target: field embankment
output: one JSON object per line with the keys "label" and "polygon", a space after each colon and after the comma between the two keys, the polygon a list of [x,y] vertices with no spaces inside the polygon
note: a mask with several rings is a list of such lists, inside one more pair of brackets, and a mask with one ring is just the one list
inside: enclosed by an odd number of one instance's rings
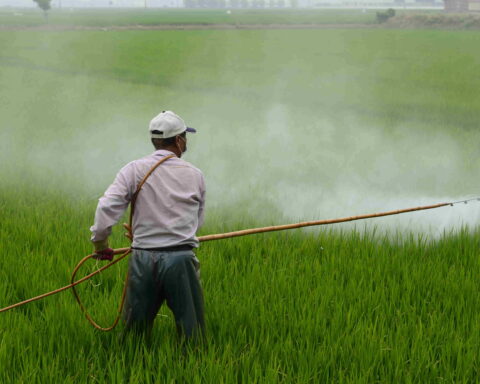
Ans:
{"label": "field embankment", "polygon": [[448,14],[438,10],[396,10],[395,15],[384,22],[378,22],[377,10],[367,9],[334,10],[324,9],[294,10],[290,9],[278,10],[246,10],[242,9],[226,10],[177,9],[155,10],[131,10],[127,11],[119,9],[112,10],[56,9],[51,11],[47,22],[37,9],[20,10],[0,9],[0,30],[37,30],[41,31],[92,30],[218,30],[245,29],[255,30],[278,29],[341,29],[386,28],[409,29],[480,29],[480,16],[475,14]]}
{"label": "field embankment", "polygon": [[431,29],[456,29],[475,30],[480,29],[480,14],[455,14],[433,13],[431,14],[401,14],[389,19],[385,24],[386,27],[412,29],[426,28]]}
{"label": "field embankment", "polygon": [[35,27],[48,25],[53,27],[57,26],[82,27],[128,27],[133,28],[137,26],[157,28],[167,26],[176,27],[192,25],[197,26],[261,26],[278,25],[287,26],[335,24],[339,25],[362,24],[375,24],[375,12],[371,10],[352,10],[284,9],[272,10],[234,9],[230,10],[222,9],[152,9],[144,10],[100,9],[93,10],[77,9],[56,9],[51,11],[47,23],[39,10],[12,10],[0,8],[0,26],[7,27]]}

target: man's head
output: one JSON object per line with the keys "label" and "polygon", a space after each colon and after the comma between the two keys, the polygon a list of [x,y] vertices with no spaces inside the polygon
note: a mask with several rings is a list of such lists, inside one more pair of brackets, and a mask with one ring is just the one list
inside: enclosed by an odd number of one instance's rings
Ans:
{"label": "man's head", "polygon": [[156,149],[164,149],[172,151],[179,157],[187,150],[187,145],[186,132],[196,133],[195,129],[186,126],[184,121],[177,115],[171,111],[163,111],[151,120],[149,127],[150,134],[152,143]]}

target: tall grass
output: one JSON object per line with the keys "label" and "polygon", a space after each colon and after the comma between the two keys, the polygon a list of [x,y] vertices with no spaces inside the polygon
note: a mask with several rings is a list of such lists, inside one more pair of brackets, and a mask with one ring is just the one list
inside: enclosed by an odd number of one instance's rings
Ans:
{"label": "tall grass", "polygon": [[[151,344],[131,338],[120,343],[121,328],[106,334],[96,332],[86,322],[69,292],[3,314],[0,320],[0,382],[23,382],[260,382],[476,382],[478,378],[479,316],[478,276],[480,269],[478,254],[478,232],[462,231],[456,234],[446,234],[436,242],[415,234],[380,235],[354,230],[320,229],[312,233],[297,231],[204,243],[197,253],[202,262],[202,279],[206,298],[207,344],[185,353],[177,342],[171,314],[164,308],[158,316]],[[88,228],[94,207],[91,203],[72,209],[71,203],[58,196],[31,195],[22,204],[3,193],[1,245],[3,256],[0,260],[2,305],[66,284],[69,272],[81,256],[90,250],[82,229]],[[79,290],[95,317],[106,324],[113,319],[126,266],[126,262]],[[117,246],[126,245],[117,232],[112,242]],[[85,273],[96,268],[93,262],[85,268]],[[208,225],[202,232],[212,232]]]}

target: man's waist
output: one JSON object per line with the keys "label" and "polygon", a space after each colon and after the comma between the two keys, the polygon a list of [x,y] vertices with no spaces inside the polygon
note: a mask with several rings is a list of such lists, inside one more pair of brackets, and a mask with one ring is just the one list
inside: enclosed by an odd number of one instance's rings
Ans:
{"label": "man's waist", "polygon": [[146,234],[139,231],[134,231],[134,236],[132,244],[132,248],[145,249],[149,250],[154,249],[160,249],[174,247],[184,245],[190,246],[192,248],[198,247],[199,243],[197,238],[193,235],[187,234],[188,235],[174,233],[164,234]]}
{"label": "man's waist", "polygon": [[166,252],[185,251],[189,251],[195,248],[191,245],[187,244],[182,244],[180,245],[171,246],[165,247],[156,247],[150,248],[136,247],[132,247],[132,249],[137,250],[151,251],[158,252]]}

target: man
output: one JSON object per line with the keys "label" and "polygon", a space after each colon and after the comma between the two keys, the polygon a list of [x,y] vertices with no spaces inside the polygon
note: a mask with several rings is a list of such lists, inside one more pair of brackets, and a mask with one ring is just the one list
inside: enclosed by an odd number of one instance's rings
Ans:
{"label": "man", "polygon": [[158,161],[167,156],[173,156],[156,168],[146,180],[136,198],[131,231],[133,235],[126,300],[123,314],[127,330],[150,333],[156,315],[165,300],[174,315],[178,333],[188,338],[202,333],[204,328],[203,297],[198,275],[199,262],[192,250],[198,247],[199,243],[195,235],[204,218],[205,187],[203,173],[189,163],[180,158],[187,149],[187,132],[196,133],[195,129],[187,127],[182,119],[172,111],[164,111],[150,121],[149,129],[152,143],[156,150],[153,154],[127,164],[117,175],[113,183],[99,201],[95,216],[95,222],[91,229],[96,259],[112,260],[113,252],[108,243],[108,237],[111,233],[111,229],[123,215],[144,177]]}

